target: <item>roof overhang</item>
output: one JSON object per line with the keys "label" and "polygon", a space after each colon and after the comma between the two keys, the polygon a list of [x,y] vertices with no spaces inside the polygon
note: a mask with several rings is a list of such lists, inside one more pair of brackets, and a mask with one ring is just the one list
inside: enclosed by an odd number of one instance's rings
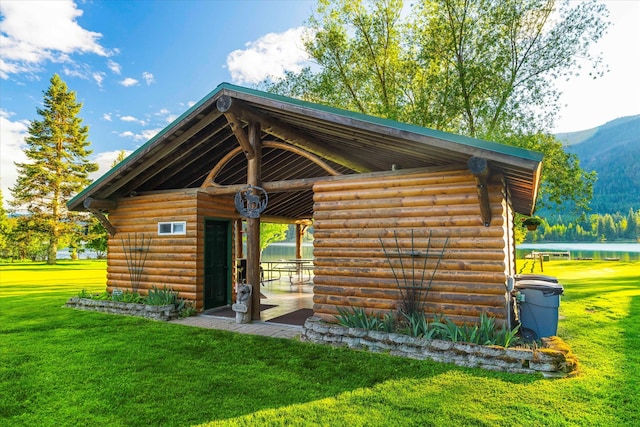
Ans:
{"label": "roof overhang", "polygon": [[[114,201],[131,195],[176,190],[207,188],[210,173],[216,166],[215,185],[232,186],[246,183],[247,170],[246,143],[241,140],[249,121],[260,123],[261,139],[273,143],[262,149],[262,182],[312,179],[333,174],[349,174],[372,173],[391,170],[394,164],[406,169],[466,164],[472,156],[487,159],[492,174],[501,174],[508,183],[514,210],[530,216],[533,212],[540,180],[542,157],[540,153],[492,142],[434,130],[302,101],[282,96],[223,83],[119,164],[94,182],[67,204],[70,210],[83,210],[86,198]],[[271,196],[267,215],[284,218],[309,218],[312,214],[312,193],[302,190]],[[281,149],[286,145],[292,149]]]}

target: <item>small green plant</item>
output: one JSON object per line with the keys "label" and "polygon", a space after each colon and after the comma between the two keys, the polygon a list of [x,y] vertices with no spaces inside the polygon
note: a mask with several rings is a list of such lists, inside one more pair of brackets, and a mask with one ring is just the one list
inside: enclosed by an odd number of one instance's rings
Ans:
{"label": "small green plant", "polygon": [[133,303],[140,304],[144,303],[144,299],[139,293],[135,292],[118,290],[114,290],[111,295],[111,299],[112,301],[128,303]]}
{"label": "small green plant", "polygon": [[402,328],[405,332],[407,334],[414,337],[423,337],[427,339],[435,338],[436,329],[432,328],[425,314],[420,312],[408,313],[401,312],[404,322],[404,328]]}
{"label": "small green plant", "polygon": [[425,313],[405,313],[401,311],[401,318],[397,318],[392,311],[382,317],[376,313],[367,313],[365,309],[360,307],[336,307],[339,314],[335,316],[341,326],[373,330],[400,333],[415,337],[421,337],[427,339],[438,339],[455,342],[464,342],[482,345],[496,345],[505,347],[514,346],[519,343],[518,333],[519,327],[510,329],[505,326],[498,328],[494,318],[482,312],[478,323],[471,323],[459,325],[443,315],[436,315],[433,322],[429,322]]}
{"label": "small green plant", "polygon": [[455,342],[461,341],[462,332],[461,328],[448,318],[443,315],[437,315],[436,320],[431,325],[437,330],[436,334],[439,339]]}
{"label": "small green plant", "polygon": [[527,229],[532,231],[537,229],[536,228],[543,222],[540,218],[536,217],[530,217],[523,220],[522,225],[527,228]]}
{"label": "small green plant", "polygon": [[138,293],[119,289],[115,289],[112,293],[106,291],[99,293],[91,293],[84,289],[76,295],[80,298],[84,298],[96,300],[109,300],[118,302],[142,304],[153,305],[169,305],[174,304],[178,312],[180,317],[185,318],[197,314],[197,311],[192,301],[179,298],[179,294],[166,286],[162,288],[158,288],[154,286],[145,298]]}
{"label": "small green plant", "polygon": [[77,295],[77,297],[81,298],[92,299],[93,297],[93,296],[90,292],[85,289],[82,289]]}
{"label": "small green plant", "polygon": [[482,345],[496,345],[506,347],[517,345],[518,341],[517,334],[520,326],[510,329],[506,326],[497,329],[494,318],[482,312],[478,324],[468,324],[458,325],[445,316],[438,316],[438,320],[432,324],[439,331],[435,334],[441,339],[456,342],[465,342]]}
{"label": "small green plant", "polygon": [[180,318],[184,318],[192,316],[197,314],[197,310],[194,305],[192,301],[188,300],[180,299],[177,308],[178,313],[179,311],[179,316]]}
{"label": "small green plant", "polygon": [[155,286],[153,286],[151,290],[149,290],[147,295],[145,299],[145,303],[149,305],[155,305],[159,306],[163,305],[178,304],[178,293],[164,285],[162,289]]}
{"label": "small green plant", "polygon": [[373,330],[383,330],[386,328],[382,319],[374,314],[368,314],[364,308],[358,307],[345,308],[338,306],[337,309],[339,314],[335,316],[341,326]]}

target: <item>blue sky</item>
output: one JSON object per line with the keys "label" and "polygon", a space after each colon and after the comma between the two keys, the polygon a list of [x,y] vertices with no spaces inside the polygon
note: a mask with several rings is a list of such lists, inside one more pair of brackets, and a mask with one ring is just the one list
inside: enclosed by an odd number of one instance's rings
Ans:
{"label": "blue sky", "polygon": [[[52,75],[57,72],[84,105],[80,116],[88,127],[94,160],[102,166],[98,176],[106,171],[120,150],[132,152],[222,82],[251,86],[268,76],[280,76],[284,70],[298,70],[306,60],[300,41],[305,22],[315,5],[315,1],[290,0],[280,1],[147,0],[141,1],[38,1],[0,0],[0,102],[1,186],[5,200],[12,198],[8,189],[15,183],[16,172],[13,161],[24,161],[23,142],[28,122],[39,118],[36,112]],[[640,114],[640,80],[637,75],[640,64],[640,1],[605,1],[610,10],[613,25],[608,34],[595,48],[602,53],[610,71],[604,78],[596,80],[585,77],[563,85],[563,108],[554,131],[574,131],[594,127],[621,116]]]}

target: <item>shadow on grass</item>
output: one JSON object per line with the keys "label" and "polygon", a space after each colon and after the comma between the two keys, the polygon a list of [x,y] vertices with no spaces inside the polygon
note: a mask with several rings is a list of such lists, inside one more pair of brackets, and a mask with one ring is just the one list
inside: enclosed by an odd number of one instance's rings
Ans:
{"label": "shadow on grass", "polygon": [[[311,402],[360,389],[367,389],[386,382],[410,379],[428,383],[430,379],[451,371],[465,372],[473,376],[491,378],[514,384],[527,384],[539,379],[535,377],[472,370],[428,361],[419,361],[281,339],[239,334],[113,315],[60,308],[67,299],[58,296],[26,296],[5,298],[0,316],[0,347],[13,350],[1,352],[10,375],[0,376],[0,389],[6,390],[9,398],[0,403],[0,417],[29,424],[54,424],[62,417],[70,424],[186,425],[242,416],[261,410]],[[57,412],[50,408],[65,408]]]}

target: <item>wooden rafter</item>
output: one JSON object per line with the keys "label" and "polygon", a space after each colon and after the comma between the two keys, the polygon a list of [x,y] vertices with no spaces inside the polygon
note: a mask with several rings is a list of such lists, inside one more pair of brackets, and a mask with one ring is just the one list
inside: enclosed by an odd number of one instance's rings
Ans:
{"label": "wooden rafter", "polygon": [[[183,143],[194,136],[212,122],[215,118],[219,116],[219,112],[214,110],[203,117],[186,131],[170,141],[169,143],[164,144],[162,148],[154,152],[153,155],[145,159],[144,162],[154,164],[159,161],[168,157],[172,153]],[[137,167],[128,169],[126,175],[127,181],[131,182],[137,177],[139,181],[143,181],[150,177],[159,173],[157,168],[151,168]],[[134,164],[149,153],[150,149],[138,152],[135,159],[128,159],[127,163]],[[114,189],[111,193],[119,188],[117,182],[111,187]],[[174,161],[187,153],[183,153],[174,157]]]}
{"label": "wooden rafter", "polygon": [[242,101],[223,95],[218,99],[217,103],[218,109],[223,108],[225,112],[232,112],[239,118],[247,122],[255,122],[261,124],[261,130],[267,133],[283,140],[294,146],[302,148],[311,153],[361,173],[371,172],[374,169],[360,162],[354,161],[321,146],[314,142],[310,138],[288,125],[276,119],[260,113]]}
{"label": "wooden rafter", "polygon": [[234,134],[247,159],[252,159],[255,157],[255,153],[242,126],[239,119],[234,113],[230,112],[225,112],[224,115],[228,122],[230,127]]}
{"label": "wooden rafter", "polygon": [[[262,144],[263,147],[280,149],[297,154],[306,159],[316,164],[332,176],[338,176],[342,174],[337,171],[320,158],[300,148],[292,146],[289,144],[276,141],[263,141]],[[219,184],[215,183],[215,179],[218,174],[227,163],[241,152],[243,151],[242,147],[236,147],[224,156],[211,170],[201,186],[203,188],[211,186],[219,186]]]}

